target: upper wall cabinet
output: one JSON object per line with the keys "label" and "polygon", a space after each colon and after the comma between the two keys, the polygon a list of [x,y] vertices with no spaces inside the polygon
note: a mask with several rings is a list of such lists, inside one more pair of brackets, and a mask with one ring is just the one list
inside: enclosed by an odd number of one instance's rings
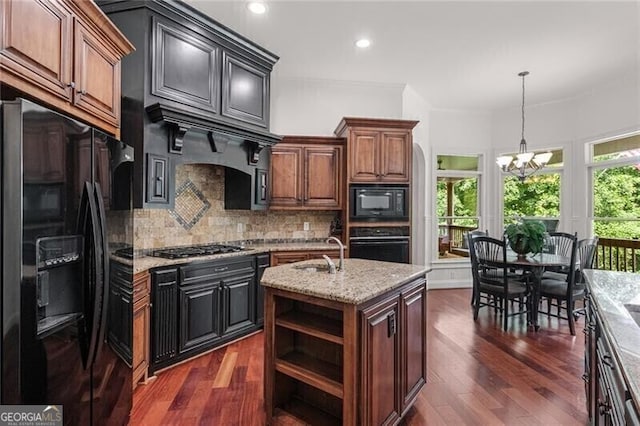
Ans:
{"label": "upper wall cabinet", "polygon": [[348,177],[349,183],[409,183],[411,178],[412,146],[412,130],[418,121],[375,119],[344,118],[334,133],[338,136],[346,137],[348,146]]}
{"label": "upper wall cabinet", "polygon": [[344,188],[343,171],[344,167],[343,154],[344,139],[327,137],[284,137],[281,143],[272,148],[271,166],[270,209],[325,210],[339,210],[343,208]]}
{"label": "upper wall cabinet", "polygon": [[152,21],[153,29],[153,46],[151,72],[152,94],[160,97],[196,107],[215,113],[219,111],[218,105],[220,81],[219,74],[220,48],[211,41],[199,36],[172,22],[153,17]]}
{"label": "upper wall cabinet", "polygon": [[263,127],[268,127],[268,118],[269,107],[268,103],[269,95],[269,74],[267,70],[244,61],[239,56],[226,52],[223,54],[222,95],[222,114],[227,117],[240,120]]}
{"label": "upper wall cabinet", "polygon": [[100,7],[138,49],[123,60],[123,122],[122,139],[133,142],[136,152],[136,163],[134,167],[134,206],[145,208],[166,208],[174,205],[174,173],[176,166],[187,163],[216,164],[235,171],[224,174],[236,184],[242,182],[242,188],[235,188],[231,198],[225,197],[226,208],[266,209],[266,171],[269,167],[269,147],[281,139],[269,132],[269,84],[271,71],[279,57],[215,21],[184,2],[176,0],[123,1],[119,0],[97,0]]}
{"label": "upper wall cabinet", "polygon": [[133,50],[133,46],[91,1],[70,0],[3,0],[0,5],[0,81],[31,98],[48,104],[72,116],[85,121],[118,137],[120,128],[121,58]]}

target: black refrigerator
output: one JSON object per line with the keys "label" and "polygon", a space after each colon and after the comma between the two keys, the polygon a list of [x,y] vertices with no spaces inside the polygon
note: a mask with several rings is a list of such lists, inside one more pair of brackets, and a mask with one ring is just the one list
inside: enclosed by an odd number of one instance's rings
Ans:
{"label": "black refrigerator", "polygon": [[106,340],[109,326],[108,303],[110,254],[116,249],[132,247],[132,214],[130,196],[133,149],[98,130],[26,100],[1,101],[1,162],[2,260],[2,338],[0,350],[2,369],[0,380],[1,404],[62,404],[64,425],[127,424],[132,400],[132,371],[130,365],[118,356]]}

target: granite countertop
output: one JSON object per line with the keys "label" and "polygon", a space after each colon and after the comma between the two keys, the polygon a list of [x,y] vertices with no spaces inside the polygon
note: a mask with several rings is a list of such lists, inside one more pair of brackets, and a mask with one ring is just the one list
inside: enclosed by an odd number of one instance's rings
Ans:
{"label": "granite countertop", "polygon": [[312,267],[327,264],[322,260],[315,259],[306,261],[272,267],[266,269],[261,281],[262,285],[273,288],[351,304],[359,304],[382,294],[411,280],[420,277],[431,270],[425,266],[360,259],[344,259],[344,271],[339,271],[335,274],[330,274],[324,270],[317,271]]}
{"label": "granite countertop", "polygon": [[148,270],[152,268],[195,262],[208,261],[231,257],[279,251],[318,250],[337,250],[340,248],[334,243],[327,243],[324,241],[306,242],[296,241],[294,242],[281,242],[253,243],[245,245],[244,251],[187,258],[171,259],[149,256],[137,256],[133,260],[129,259],[121,258],[112,254],[111,258],[125,264],[133,266],[133,272],[134,274]]}
{"label": "granite countertop", "polygon": [[599,316],[602,320],[603,331],[608,337],[612,345],[612,349],[621,366],[621,370],[637,409],[640,410],[640,327],[636,324],[624,305],[631,303],[640,303],[640,274],[634,273],[604,271],[600,270],[585,270],[585,275],[590,287],[592,299],[598,310]]}

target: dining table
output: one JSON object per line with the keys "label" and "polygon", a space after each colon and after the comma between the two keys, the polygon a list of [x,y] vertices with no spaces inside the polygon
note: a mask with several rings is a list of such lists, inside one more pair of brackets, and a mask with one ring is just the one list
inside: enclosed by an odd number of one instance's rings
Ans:
{"label": "dining table", "polygon": [[541,253],[533,255],[527,255],[523,257],[517,255],[514,251],[507,250],[507,265],[516,270],[521,270],[529,272],[531,277],[531,301],[529,321],[529,325],[533,327],[535,331],[539,331],[538,316],[538,307],[540,300],[540,294],[542,277],[546,268],[569,267],[572,258],[556,254],[548,253]]}

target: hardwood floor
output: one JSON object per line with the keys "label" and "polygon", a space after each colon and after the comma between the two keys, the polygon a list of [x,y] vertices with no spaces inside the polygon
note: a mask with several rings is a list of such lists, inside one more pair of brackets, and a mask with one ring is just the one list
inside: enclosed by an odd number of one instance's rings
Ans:
{"label": "hardwood floor", "polygon": [[[541,316],[541,328],[539,332],[527,331],[525,318],[511,317],[508,333],[501,330],[499,314],[496,319],[491,309],[481,309],[478,320],[474,323],[470,304],[470,290],[433,290],[428,292],[428,376],[427,383],[405,421],[406,425],[581,425],[587,424],[584,389],[582,380],[584,337],[581,331],[584,325],[584,317],[576,325],[576,336],[570,336],[568,322]],[[262,390],[263,337],[260,333],[159,374],[157,380],[147,385],[139,385],[134,394],[134,405],[131,418],[131,425],[264,425]],[[281,419],[280,424],[299,424],[291,419]]]}

